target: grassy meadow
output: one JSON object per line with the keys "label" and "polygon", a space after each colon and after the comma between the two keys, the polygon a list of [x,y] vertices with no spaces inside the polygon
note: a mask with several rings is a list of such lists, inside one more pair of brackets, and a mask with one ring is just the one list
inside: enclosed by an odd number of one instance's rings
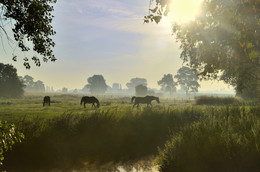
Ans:
{"label": "grassy meadow", "polygon": [[[100,103],[100,109],[93,109],[89,103],[85,109],[80,104],[81,95],[51,94],[51,106],[42,107],[43,94],[28,94],[20,99],[0,99],[0,120],[16,124],[16,129],[24,133],[25,137],[22,143],[14,145],[12,149],[4,154],[3,169],[9,171],[70,171],[74,170],[83,171],[115,171],[123,168],[127,171],[141,168],[145,171],[151,171],[155,166],[158,171],[229,171],[233,168],[237,171],[259,171],[260,149],[260,108],[255,105],[240,103],[235,100],[235,104],[224,105],[217,102],[226,100],[206,97],[208,103],[212,101],[211,105],[197,105],[195,100],[179,100],[172,98],[160,99],[161,103],[152,102],[153,108],[142,104],[140,109],[133,108],[128,96],[98,96]],[[230,97],[227,102],[234,102]]]}

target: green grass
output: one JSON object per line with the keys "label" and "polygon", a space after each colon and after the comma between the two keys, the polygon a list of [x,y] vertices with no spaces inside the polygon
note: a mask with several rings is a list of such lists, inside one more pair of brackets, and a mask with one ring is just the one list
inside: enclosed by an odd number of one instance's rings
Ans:
{"label": "green grass", "polygon": [[260,107],[250,105],[242,106],[237,105],[233,106],[192,106],[193,101],[180,101],[173,99],[162,99],[160,104],[153,103],[153,108],[147,108],[143,104],[140,109],[132,108],[129,97],[102,96],[98,97],[102,107],[98,109],[92,109],[90,105],[85,109],[79,105],[82,95],[51,95],[51,107],[42,107],[42,101],[43,95],[27,95],[21,99],[12,99],[0,100],[0,120],[7,120],[15,124],[18,130],[24,133],[25,138],[21,144],[16,144],[11,151],[5,152],[4,168],[8,171],[71,171],[76,169],[81,170],[109,169],[114,172],[119,166],[125,166],[133,164],[141,164],[145,161],[150,161],[156,157],[160,171],[232,171],[243,171],[250,168],[249,172],[259,170],[260,122]]}
{"label": "green grass", "polygon": [[[14,167],[22,171],[35,171],[46,168],[50,169],[57,168],[77,168],[72,165],[77,163],[77,167],[83,167],[87,163],[95,164],[99,166],[110,162],[119,163],[135,162],[152,156],[156,156],[158,146],[162,146],[168,138],[170,128],[176,130],[185,123],[189,123],[198,118],[196,113],[193,118],[188,111],[194,112],[192,108],[186,108],[176,109],[177,101],[161,100],[161,104],[153,103],[153,108],[146,108],[146,105],[141,105],[141,109],[133,108],[129,97],[102,96],[98,97],[102,107],[98,109],[92,109],[90,104],[85,110],[80,104],[81,95],[73,95],[57,94],[51,95],[51,106],[42,107],[42,100],[44,95],[34,94],[36,95],[27,95],[20,99],[12,99],[0,100],[0,119],[7,122],[15,123],[19,131],[23,132],[25,136],[24,142],[20,145],[16,145],[12,151],[7,152],[4,164],[6,169],[10,169],[15,171]],[[181,115],[186,112],[188,115]]]}
{"label": "green grass", "polygon": [[198,105],[238,105],[242,103],[242,101],[235,97],[221,97],[205,96],[197,96],[199,97],[195,97],[195,104]]}
{"label": "green grass", "polygon": [[164,145],[169,135],[169,130],[173,131],[177,131],[186,124],[190,124],[199,119],[202,111],[189,107],[181,109],[155,109],[147,108],[139,112],[131,109],[122,111],[110,110],[111,111],[100,110],[93,112],[87,112],[84,114],[67,113],[60,116],[49,119],[36,118],[29,121],[25,119],[16,124],[17,128],[24,133],[26,139],[23,143],[16,146],[9,152],[5,156],[5,168],[9,171],[37,171],[41,170],[48,171],[56,168],[68,171],[77,168],[90,168],[90,166],[84,166],[85,163],[101,166],[110,162],[114,164],[122,164],[132,162],[136,162],[149,157],[157,155],[157,147]]}
{"label": "green grass", "polygon": [[[48,94],[51,98],[51,106],[47,106],[43,107],[42,103],[44,95],[35,93],[34,94],[30,93],[19,99],[0,99],[0,120],[14,122],[20,119],[25,117],[29,119],[36,117],[51,118],[57,116],[59,116],[64,113],[73,113],[82,114],[88,112],[93,112],[95,111],[90,104],[86,104],[86,108],[84,110],[83,106],[80,106],[80,102],[82,95],[58,94]],[[114,110],[119,112],[126,110],[132,110],[131,97],[123,96],[97,96],[100,102],[100,106],[99,110],[109,111]],[[157,104],[154,100],[153,105],[153,109],[158,109],[171,107],[191,105],[190,101],[181,102],[176,100],[166,99],[162,99],[160,104]],[[147,106],[143,104],[140,109],[133,109],[134,112],[138,112],[143,110]]]}
{"label": "green grass", "polygon": [[163,172],[172,171],[192,171],[196,172],[205,171],[248,171],[255,172],[260,171],[260,123],[260,107],[211,107],[206,112],[204,116],[200,121],[195,123],[192,125],[187,125],[178,133],[173,134],[170,140],[165,144],[165,148],[161,150],[158,159],[159,170]]}

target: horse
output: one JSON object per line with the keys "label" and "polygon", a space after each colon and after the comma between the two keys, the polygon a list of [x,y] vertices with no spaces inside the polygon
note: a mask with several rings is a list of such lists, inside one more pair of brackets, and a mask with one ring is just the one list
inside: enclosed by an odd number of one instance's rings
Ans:
{"label": "horse", "polygon": [[83,102],[84,104],[84,108],[86,108],[86,104],[92,104],[92,109],[93,107],[97,108],[95,107],[99,108],[100,104],[97,98],[93,96],[89,97],[90,96],[83,96],[80,103],[81,106]]}
{"label": "horse", "polygon": [[43,100],[43,106],[45,106],[45,103],[49,105],[47,106],[50,106],[50,96],[45,96]]}
{"label": "horse", "polygon": [[151,102],[154,100],[156,100],[158,104],[159,102],[160,104],[159,97],[152,96],[138,97],[133,96],[131,100],[131,103],[135,100],[133,107],[133,109],[136,104],[138,109],[140,103],[141,104],[147,104],[147,108],[149,104],[150,105],[152,106]]}

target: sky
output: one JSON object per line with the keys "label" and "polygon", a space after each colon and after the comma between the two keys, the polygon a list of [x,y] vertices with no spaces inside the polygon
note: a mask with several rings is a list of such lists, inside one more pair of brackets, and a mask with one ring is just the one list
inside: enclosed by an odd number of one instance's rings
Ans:
{"label": "sky", "polygon": [[[188,22],[198,12],[196,8],[201,0],[174,0],[172,11],[169,17],[165,18],[158,24],[153,23],[143,24],[143,17],[148,14],[149,4],[149,0],[83,0],[58,0],[54,7],[54,19],[52,24],[57,34],[52,37],[56,44],[54,52],[58,60],[55,62],[42,63],[41,67],[37,67],[32,64],[32,68],[28,71],[23,65],[23,57],[33,55],[33,52],[23,53],[16,49],[14,51],[7,43],[2,41],[2,46],[0,46],[1,62],[12,64],[17,70],[19,76],[30,75],[36,80],[42,80],[46,86],[53,86],[54,89],[61,89],[65,87],[69,89],[82,89],[87,82],[87,78],[97,74],[103,75],[107,84],[111,86],[114,83],[120,83],[124,89],[129,79],[138,77],[147,79],[149,88],[159,88],[157,83],[164,75],[169,73],[175,75],[178,69],[182,67],[182,62],[180,55],[179,43],[177,43],[171,29],[171,25],[172,21],[177,21]],[[221,82],[213,81],[201,81],[199,91],[224,89],[230,90],[233,88]],[[18,61],[14,62],[11,60],[13,51],[18,57]]]}

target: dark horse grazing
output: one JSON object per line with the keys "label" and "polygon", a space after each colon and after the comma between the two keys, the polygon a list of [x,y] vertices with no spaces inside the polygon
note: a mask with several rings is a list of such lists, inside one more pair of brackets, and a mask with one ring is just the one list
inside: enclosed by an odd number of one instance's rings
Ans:
{"label": "dark horse grazing", "polygon": [[99,108],[100,104],[97,98],[93,96],[89,97],[90,96],[86,96],[82,97],[80,105],[82,105],[82,103],[84,103],[84,108],[86,108],[85,104],[86,105],[87,104],[92,104],[92,108],[93,107],[97,108],[95,107]]}
{"label": "dark horse grazing", "polygon": [[50,96],[45,96],[43,100],[43,106],[45,106],[45,103],[49,105],[50,107]]}
{"label": "dark horse grazing", "polygon": [[135,99],[135,101],[133,107],[133,109],[136,104],[138,109],[140,103],[141,104],[147,104],[147,106],[150,105],[152,106],[151,102],[154,100],[156,100],[158,104],[159,102],[160,104],[159,97],[152,96],[138,97],[133,96],[131,100],[132,103]]}

